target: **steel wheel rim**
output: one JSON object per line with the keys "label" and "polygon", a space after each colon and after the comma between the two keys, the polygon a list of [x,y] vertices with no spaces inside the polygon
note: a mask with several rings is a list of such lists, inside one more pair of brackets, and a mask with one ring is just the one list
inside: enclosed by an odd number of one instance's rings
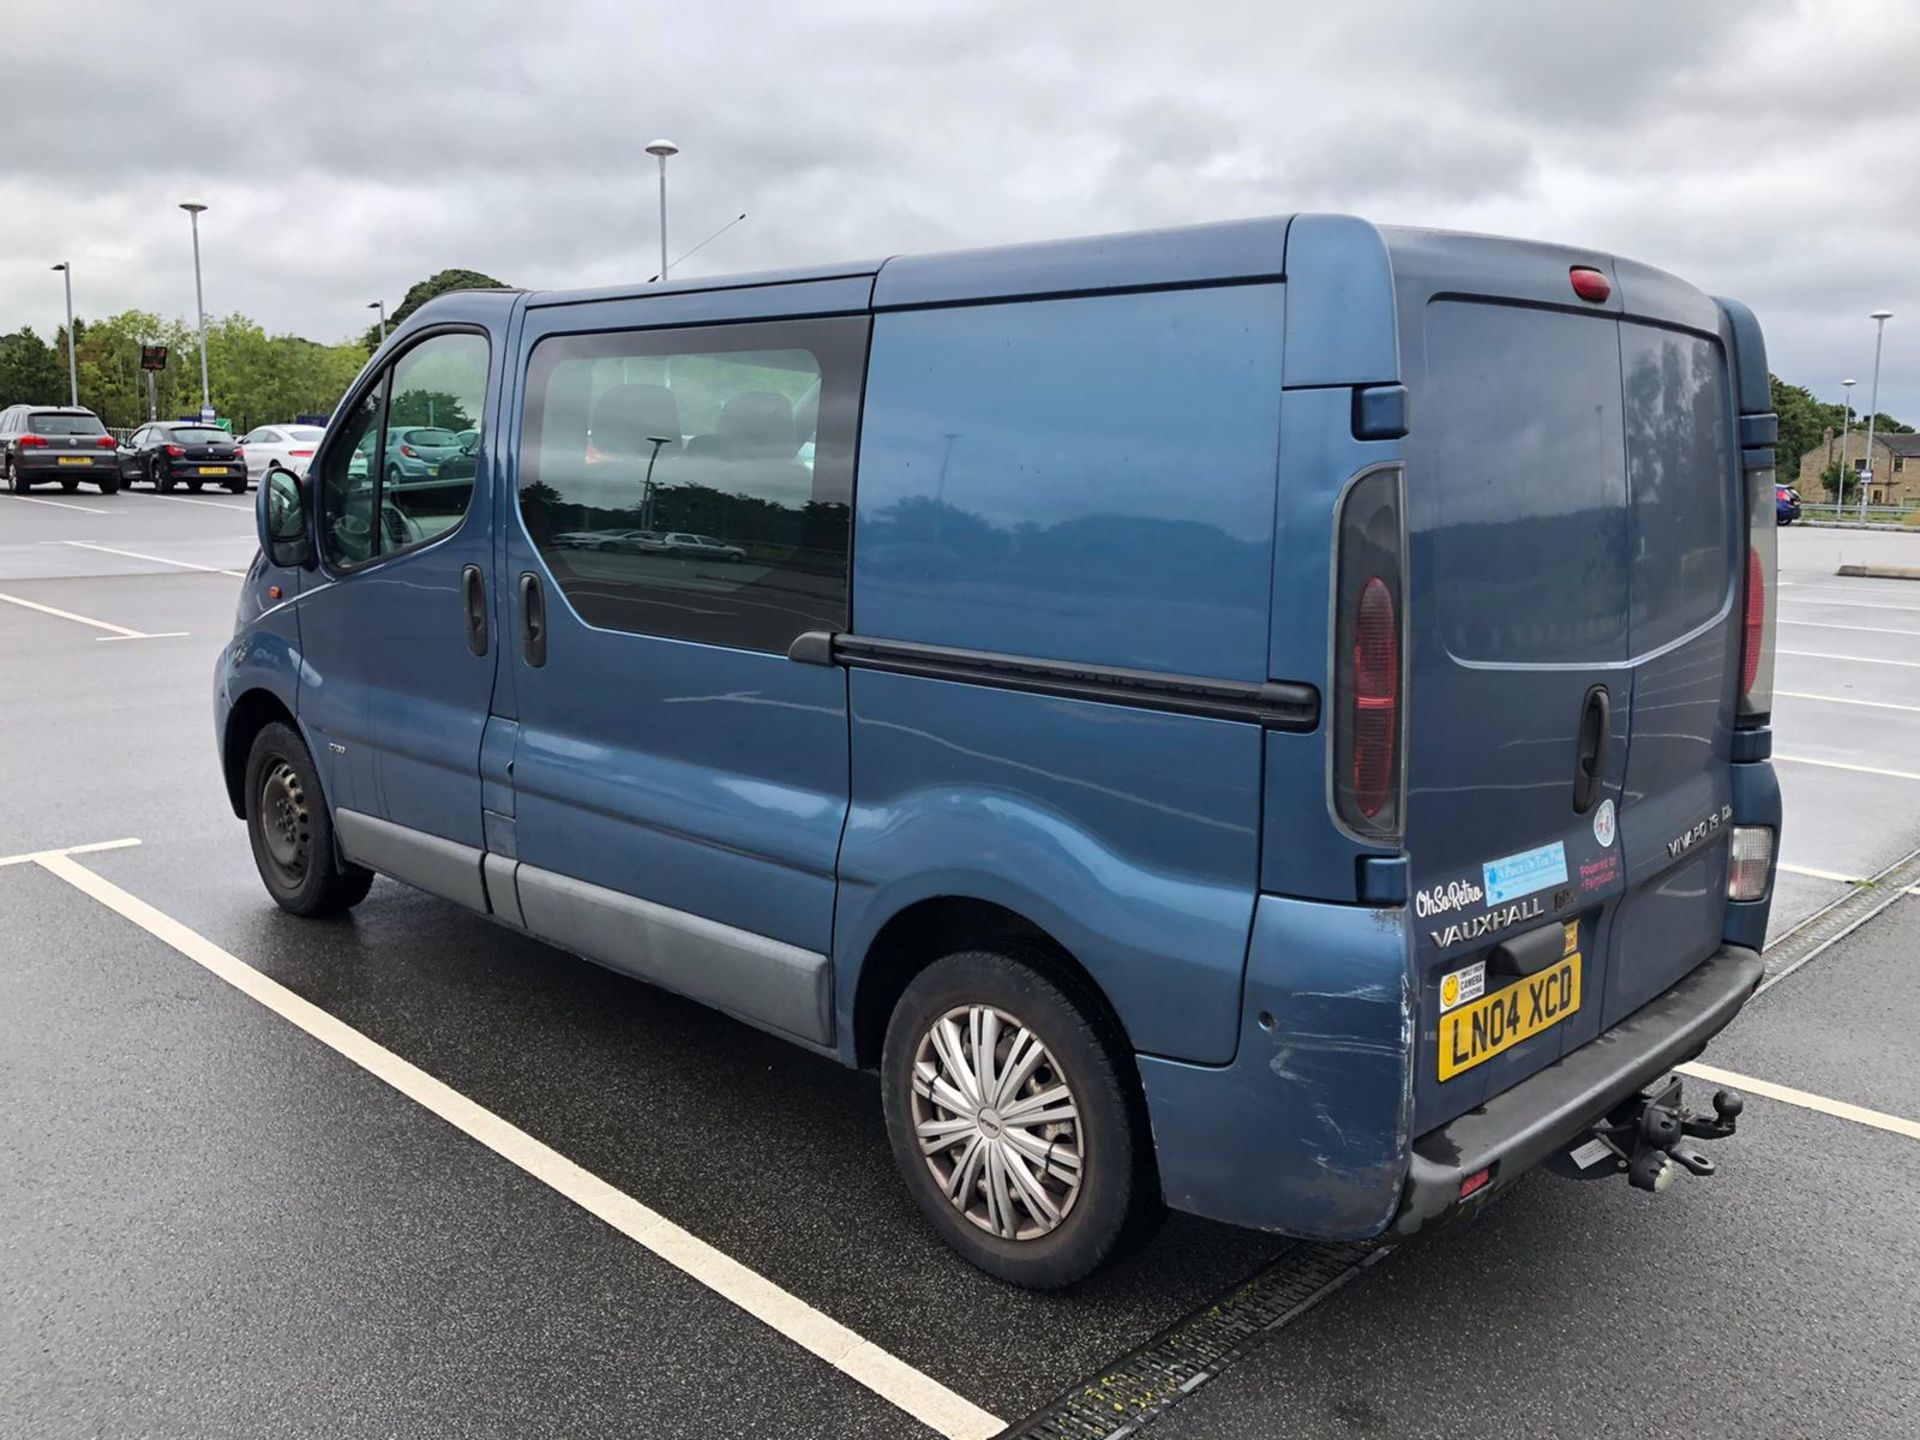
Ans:
{"label": "steel wheel rim", "polygon": [[267,858],[278,874],[289,884],[297,884],[306,871],[311,841],[310,813],[300,777],[288,761],[275,760],[264,777],[261,786],[260,831]]}
{"label": "steel wheel rim", "polygon": [[1081,1190],[1085,1159],[1085,1136],[1076,1098],[1049,1047],[1019,1018],[998,1007],[971,1004],[946,1011],[923,1034],[916,1049],[912,1073],[912,1115],[916,1139],[929,1172],[950,1205],[972,1225],[1003,1240],[1030,1241],[1052,1232],[1068,1217]]}

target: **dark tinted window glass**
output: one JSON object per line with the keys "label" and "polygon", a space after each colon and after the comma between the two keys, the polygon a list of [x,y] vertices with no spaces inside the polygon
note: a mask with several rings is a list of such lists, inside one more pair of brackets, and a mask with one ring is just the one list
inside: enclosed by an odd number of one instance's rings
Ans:
{"label": "dark tinted window glass", "polygon": [[27,428],[31,433],[56,436],[92,436],[105,433],[102,423],[93,415],[83,415],[48,413],[37,413],[29,416]]}
{"label": "dark tinted window glass", "polygon": [[174,441],[183,445],[203,445],[213,443],[224,443],[230,441],[232,437],[224,430],[214,427],[179,426],[172,429],[169,434]]}
{"label": "dark tinted window glass", "polygon": [[522,515],[530,535],[574,609],[594,626],[752,649],[783,651],[801,631],[845,629],[851,476],[867,324],[862,316],[721,327],[554,337],[539,343],[530,362],[520,470]]}
{"label": "dark tinted window glass", "polygon": [[1428,310],[1426,372],[1407,479],[1415,528],[1428,529],[1423,508],[1437,509],[1435,587],[1447,649],[1459,659],[1499,662],[1575,662],[1625,659],[1627,646],[1628,546],[1618,327],[1611,319],[1461,302],[1437,302]]}
{"label": "dark tinted window glass", "polygon": [[1728,597],[1730,577],[1731,490],[1735,482],[1729,440],[1731,421],[1724,363],[1717,344],[1704,339],[1624,322],[1621,328],[1628,463],[1634,505],[1633,644],[1637,654],[1668,643],[1709,620]]}

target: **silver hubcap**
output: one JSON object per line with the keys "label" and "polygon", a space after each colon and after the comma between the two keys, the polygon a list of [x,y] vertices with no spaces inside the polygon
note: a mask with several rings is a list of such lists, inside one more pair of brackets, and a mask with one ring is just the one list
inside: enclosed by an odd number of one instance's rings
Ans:
{"label": "silver hubcap", "polygon": [[948,1010],[920,1039],[913,1066],[913,1117],[916,1134],[930,1172],[950,1203],[974,1225],[1003,1239],[1028,1240],[1048,1234],[1067,1217],[1081,1189],[1085,1142],[1076,1101],[1050,1051],[1035,1033],[1005,1010],[977,1005]]}

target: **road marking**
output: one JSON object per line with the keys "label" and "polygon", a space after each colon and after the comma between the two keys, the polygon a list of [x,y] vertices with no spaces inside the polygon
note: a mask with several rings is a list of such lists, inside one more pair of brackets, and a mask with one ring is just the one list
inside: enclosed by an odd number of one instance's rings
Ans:
{"label": "road marking", "polygon": [[46,856],[94,853],[136,846],[142,843],[136,837],[113,840],[32,852],[26,852],[0,858],[0,867],[37,862]]}
{"label": "road marking", "polygon": [[0,592],[0,602],[5,602],[106,631],[112,632],[111,638],[123,640],[140,640],[156,638],[168,638],[183,635],[187,632],[167,632],[157,635],[130,629],[107,622],[93,619],[47,605]]}
{"label": "road marking", "polygon": [[1796,698],[1829,703],[1920,713],[1920,705],[1911,705],[1801,692],[1775,690],[1775,698]]}
{"label": "road marking", "polygon": [[1920,630],[1830,623],[1794,620],[1790,620],[1780,617],[1777,623],[1784,626],[1793,626],[1801,628],[1815,628],[1866,633],[1920,637]]}
{"label": "road marking", "polygon": [[67,540],[40,542],[44,544],[56,544],[102,552],[127,558],[135,558],[157,563],[208,573],[212,573],[239,578],[246,578],[244,571],[204,565],[86,542]]}
{"label": "road marking", "polygon": [[202,936],[62,853],[36,854],[33,862],[134,924],[462,1132],[747,1313],[949,1440],[988,1440],[1005,1428],[1003,1421],[727,1255],[234,956]]}
{"label": "road marking", "polygon": [[1775,868],[1780,871],[1805,877],[1857,885],[1866,883],[1866,877],[1839,873],[1817,868],[1799,866],[1780,861]]}
{"label": "road marking", "polygon": [[50,506],[96,515],[105,515],[113,512],[63,501],[59,501],[8,492],[4,492],[8,498],[24,502]]}
{"label": "road marking", "polygon": [[1907,780],[1920,780],[1920,773],[1866,766],[1857,764],[1780,754],[1776,752],[1771,758],[1776,761],[1810,765]]}
{"label": "road marking", "polygon": [[1895,604],[1864,600],[1839,601],[1827,600],[1802,600],[1794,597],[1792,603],[1813,606],[1820,606],[1840,608],[1865,608],[1897,611],[1920,612],[1920,606]]}
{"label": "road marking", "polygon": [[1744,1093],[1758,1095],[1920,1141],[1920,1122],[1915,1121],[1696,1062],[1688,1062],[1675,1067],[1680,1072],[1710,1083],[1735,1087]]}
{"label": "road marking", "polygon": [[1902,660],[1887,658],[1832,654],[1824,652],[1801,652],[1777,649],[1776,654],[1796,657],[1898,666],[1904,668],[1920,668],[1920,661]]}
{"label": "road marking", "polygon": [[191,503],[231,511],[251,511],[254,507],[249,504],[238,505],[193,497],[153,492],[129,492],[127,493],[146,493],[150,498],[174,501],[181,503]]}

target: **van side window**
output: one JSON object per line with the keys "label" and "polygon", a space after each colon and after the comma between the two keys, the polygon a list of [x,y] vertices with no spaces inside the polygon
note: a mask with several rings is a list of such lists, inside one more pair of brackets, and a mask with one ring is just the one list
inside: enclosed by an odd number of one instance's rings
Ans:
{"label": "van side window", "polygon": [[520,505],[526,528],[569,602],[587,623],[600,628],[782,653],[799,632],[846,629],[851,482],[868,321],[837,316],[727,326],[550,337],[535,346],[529,364],[520,464]]}
{"label": "van side window", "polygon": [[475,486],[477,442],[463,446],[457,435],[464,431],[478,432],[483,416],[490,350],[487,338],[476,333],[435,335],[406,351],[358,404],[338,418],[319,481],[322,548],[327,562],[336,568],[349,568],[426,544],[453,529],[467,512]]}

